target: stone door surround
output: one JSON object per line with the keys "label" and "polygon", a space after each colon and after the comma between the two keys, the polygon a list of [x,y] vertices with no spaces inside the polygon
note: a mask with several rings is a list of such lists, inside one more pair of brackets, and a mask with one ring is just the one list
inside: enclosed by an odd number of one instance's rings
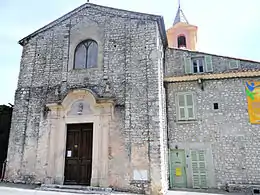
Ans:
{"label": "stone door surround", "polygon": [[109,132],[109,124],[113,117],[114,107],[114,103],[112,99],[100,98],[93,92],[87,89],[77,89],[69,92],[60,105],[57,103],[46,105],[50,110],[48,117],[48,121],[51,129],[50,134],[50,142],[48,159],[47,174],[47,178],[52,180],[44,183],[64,184],[66,145],[67,129],[67,124],[93,123],[93,142],[92,167],[91,186],[95,186],[108,187],[108,150],[109,142],[108,138]]}

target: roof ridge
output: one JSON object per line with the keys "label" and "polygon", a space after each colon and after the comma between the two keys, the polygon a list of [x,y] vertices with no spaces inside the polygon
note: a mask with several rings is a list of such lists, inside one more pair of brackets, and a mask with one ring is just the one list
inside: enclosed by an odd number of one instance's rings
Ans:
{"label": "roof ridge", "polygon": [[260,63],[260,61],[256,60],[252,60],[244,58],[232,56],[230,55],[224,55],[215,53],[211,53],[210,51],[210,53],[203,51],[193,50],[185,49],[177,48],[173,48],[167,47],[168,50],[174,50],[187,52],[192,53],[196,53],[205,55],[209,55],[213,56],[226,58],[235,60],[239,60],[248,62],[253,63]]}

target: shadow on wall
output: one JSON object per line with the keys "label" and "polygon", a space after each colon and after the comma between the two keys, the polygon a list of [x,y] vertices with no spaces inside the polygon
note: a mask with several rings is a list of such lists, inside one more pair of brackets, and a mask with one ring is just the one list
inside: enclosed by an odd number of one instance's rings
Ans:
{"label": "shadow on wall", "polygon": [[11,124],[12,113],[13,109],[13,105],[10,104],[10,106],[4,105],[0,105],[0,180],[2,180],[4,175],[5,159],[6,161],[8,146],[9,136]]}

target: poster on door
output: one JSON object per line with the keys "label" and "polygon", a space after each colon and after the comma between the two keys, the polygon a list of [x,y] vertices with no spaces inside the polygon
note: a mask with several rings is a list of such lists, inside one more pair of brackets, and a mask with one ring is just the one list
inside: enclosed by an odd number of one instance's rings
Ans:
{"label": "poster on door", "polygon": [[257,81],[247,81],[246,84],[246,93],[248,105],[248,111],[249,119],[251,124],[260,124],[260,81],[256,82]]}
{"label": "poster on door", "polygon": [[182,176],[182,172],[180,167],[177,167],[176,170],[176,176]]}

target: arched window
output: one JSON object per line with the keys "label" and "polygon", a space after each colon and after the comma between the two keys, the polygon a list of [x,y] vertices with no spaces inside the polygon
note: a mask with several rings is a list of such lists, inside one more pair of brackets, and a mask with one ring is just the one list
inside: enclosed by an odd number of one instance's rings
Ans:
{"label": "arched window", "polygon": [[75,50],[74,61],[74,69],[78,69],[91,68],[97,67],[98,51],[98,47],[97,43],[93,40],[88,40],[84,41],[79,44],[78,45]]}
{"label": "arched window", "polygon": [[178,48],[186,48],[186,37],[184,35],[180,35],[179,37],[178,35]]}

